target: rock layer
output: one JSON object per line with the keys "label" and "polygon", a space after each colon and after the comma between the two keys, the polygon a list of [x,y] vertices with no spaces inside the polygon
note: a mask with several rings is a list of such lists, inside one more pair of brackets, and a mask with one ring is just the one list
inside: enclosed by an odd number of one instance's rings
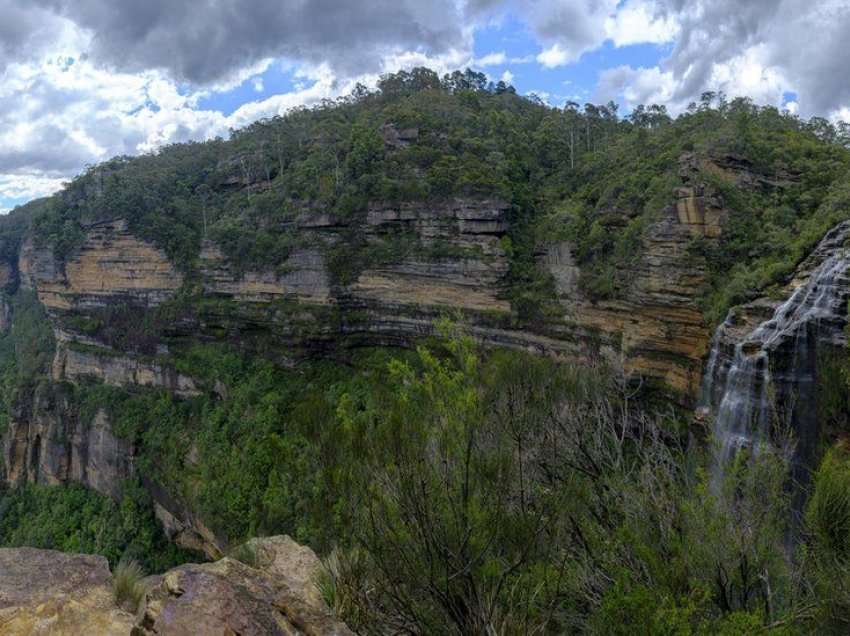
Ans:
{"label": "rock layer", "polygon": [[[680,162],[680,184],[643,234],[628,288],[617,299],[595,302],[580,291],[581,271],[567,242],[542,247],[536,263],[552,280],[555,293],[543,318],[528,320],[511,303],[510,230],[514,212],[508,203],[494,200],[463,200],[395,205],[373,203],[360,219],[346,219],[329,212],[307,210],[279,224],[294,240],[288,259],[276,270],[247,271],[227,258],[221,247],[204,240],[196,266],[183,272],[156,246],[133,234],[127,221],[114,219],[88,226],[81,248],[63,258],[29,238],[24,241],[16,263],[8,264],[9,276],[37,293],[53,325],[57,345],[51,373],[54,384],[97,381],[112,385],[163,389],[182,399],[213,389],[173,369],[168,352],[198,341],[224,343],[288,366],[303,358],[361,346],[412,346],[417,338],[434,334],[435,320],[443,315],[460,316],[473,336],[486,345],[508,347],[579,362],[604,356],[623,364],[625,371],[685,407],[693,406],[699,391],[700,375],[710,336],[697,303],[707,279],[705,263],[688,252],[693,238],[716,242],[729,211],[700,177],[707,169],[754,187],[766,187],[733,161],[705,165],[687,154]],[[132,471],[133,448],[107,435],[102,422],[77,422],[74,413],[36,401],[13,420],[3,441],[7,482],[63,483],[73,478],[116,497],[115,484]],[[159,518],[174,541],[217,558],[223,546],[191,509],[156,484],[149,484]],[[122,338],[123,330],[139,337]]]}

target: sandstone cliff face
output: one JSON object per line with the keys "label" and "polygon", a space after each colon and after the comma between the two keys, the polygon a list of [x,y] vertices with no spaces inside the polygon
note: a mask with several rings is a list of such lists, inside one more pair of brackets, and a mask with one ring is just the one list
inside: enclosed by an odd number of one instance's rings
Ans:
{"label": "sandstone cliff face", "polygon": [[688,255],[689,242],[693,236],[716,238],[721,228],[715,222],[725,214],[718,202],[706,202],[693,186],[678,189],[676,203],[662,211],[661,218],[649,228],[643,240],[642,254],[634,269],[631,287],[621,299],[593,303],[581,295],[577,284],[579,273],[567,243],[552,245],[543,258],[543,263],[554,277],[565,318],[559,333],[575,342],[598,341],[602,352],[614,358],[621,357],[626,370],[662,387],[675,399],[690,404],[698,389],[703,359],[707,351],[709,334],[697,302],[708,278],[704,264]]}
{"label": "sandstone cliff face", "polygon": [[[368,234],[373,241],[383,234],[413,234],[427,252],[422,255],[411,254],[394,263],[364,270],[350,290],[352,298],[367,305],[443,307],[457,310],[510,312],[510,304],[499,297],[503,280],[508,271],[508,261],[498,241],[508,230],[507,218],[508,206],[501,202],[458,202],[442,208],[430,208],[419,206],[404,206],[396,208],[373,207],[367,216]],[[443,251],[445,255],[427,257],[428,249]]]}
{"label": "sandstone cliff face", "polygon": [[153,306],[165,300],[181,287],[183,278],[161,250],[129,233],[125,219],[103,222],[89,227],[84,244],[74,257],[61,264],[48,250],[37,248],[31,238],[22,247],[19,268],[23,285],[37,290],[41,302],[49,309],[63,309],[95,307],[124,298],[140,302],[145,306]]}
{"label": "sandstone cliff face", "polygon": [[252,540],[258,561],[250,566],[230,558],[213,563],[184,565],[144,581],[146,591],[135,615],[117,606],[113,596],[112,579],[106,559],[98,556],[73,554],[27,548],[0,549],[0,633],[9,636],[53,635],[142,636],[161,634],[193,636],[197,634],[237,634],[244,636],[296,635],[323,636],[350,636],[353,632],[332,616],[313,583],[322,565],[314,553],[285,536]]}
{"label": "sandstone cliff face", "polygon": [[179,397],[190,397],[199,393],[196,381],[190,377],[179,373],[169,366],[135,358],[131,355],[120,355],[109,349],[90,346],[81,349],[70,334],[57,329],[57,348],[51,371],[54,380],[75,382],[85,379],[94,379],[111,386],[126,386],[131,385],[152,388],[162,388]]}
{"label": "sandstone cliff face", "polygon": [[285,273],[279,274],[272,272],[246,272],[241,276],[228,265],[225,257],[215,244],[209,241],[204,244],[200,257],[204,283],[204,293],[212,295],[228,297],[240,302],[261,303],[284,299],[307,303],[324,304],[331,302],[330,282],[321,251],[314,249],[300,249],[293,252],[283,267]]}
{"label": "sandstone cliff face", "polygon": [[[535,327],[518,327],[507,298],[508,258],[500,242],[509,230],[509,206],[499,201],[457,201],[443,205],[371,206],[364,227],[357,228],[368,248],[377,251],[391,238],[403,251],[364,267],[351,283],[335,284],[328,260],[328,246],[340,246],[345,223],[330,214],[303,214],[295,223],[303,246],[294,250],[280,271],[237,271],[211,241],[204,244],[197,273],[205,298],[229,301],[226,310],[209,303],[203,314],[173,327],[174,335],[247,342],[258,333],[267,334],[286,358],[348,343],[406,345],[414,338],[433,333],[433,320],[446,312],[463,311],[473,333],[486,344],[521,348],[578,360],[601,353],[623,359],[626,369],[640,375],[686,405],[693,402],[709,337],[696,303],[706,276],[702,266],[686,255],[689,242],[693,236],[718,237],[726,211],[696,180],[697,171],[686,157],[682,164],[682,186],[672,195],[672,202],[646,234],[632,289],[620,300],[595,303],[582,295],[575,283],[578,274],[567,243],[550,246],[540,258],[541,265],[554,277],[563,314]],[[63,264],[28,240],[22,250],[18,267],[23,285],[35,288],[58,328],[54,378],[74,381],[89,375],[108,383],[163,387],[179,395],[191,395],[196,389],[192,381],[158,364],[133,360],[123,353],[74,348],[74,342],[98,346],[65,319],[69,315],[123,303],[143,312],[172,298],[185,280],[159,249],[131,235],[124,220],[115,220],[90,227],[83,247]]]}
{"label": "sandstone cliff face", "polygon": [[106,413],[100,409],[91,421],[81,421],[72,405],[67,388],[60,385],[39,384],[30,394],[19,395],[11,410],[8,426],[2,445],[5,480],[8,484],[36,483],[53,485],[71,482],[78,482],[115,499],[119,499],[121,482],[132,475],[133,447],[114,435]]}

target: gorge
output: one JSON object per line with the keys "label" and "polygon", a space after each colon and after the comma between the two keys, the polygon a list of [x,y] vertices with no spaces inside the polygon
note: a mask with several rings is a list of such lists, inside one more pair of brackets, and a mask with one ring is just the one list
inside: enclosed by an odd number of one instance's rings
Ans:
{"label": "gorge", "polygon": [[[2,380],[0,542],[16,596],[7,603],[0,571],[0,625],[28,624],[43,598],[24,584],[26,560],[82,573],[88,602],[135,634],[183,632],[222,595],[235,597],[239,629],[217,614],[209,620],[240,633],[380,633],[606,633],[612,624],[635,630],[653,622],[660,633],[748,633],[775,624],[821,629],[845,608],[836,583],[850,538],[832,513],[850,508],[845,455],[850,412],[846,329],[850,286],[850,151],[811,123],[744,100],[708,100],[675,118],[617,118],[616,111],[555,109],[505,90],[422,70],[385,78],[379,89],[256,123],[224,140],[178,145],[92,167],[52,197],[19,207],[0,220],[0,376]],[[128,558],[153,575],[130,610],[103,602]],[[806,558],[790,558],[783,537],[794,509]],[[295,556],[283,574],[258,557],[257,544]],[[711,494],[739,457],[733,502]],[[780,447],[788,432],[796,448],[791,458],[760,458],[760,448]],[[103,559],[29,550],[24,546],[101,554]],[[800,485],[800,500],[788,502],[790,482]]]}

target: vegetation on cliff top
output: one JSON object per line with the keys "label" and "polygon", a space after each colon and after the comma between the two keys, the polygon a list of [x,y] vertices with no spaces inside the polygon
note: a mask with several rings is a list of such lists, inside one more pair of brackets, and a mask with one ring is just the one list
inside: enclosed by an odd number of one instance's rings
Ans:
{"label": "vegetation on cliff top", "polygon": [[[369,259],[369,249],[357,236],[369,203],[438,202],[455,197],[496,198],[513,204],[511,230],[512,296],[521,302],[524,290],[533,289],[538,305],[550,292],[532,257],[548,241],[569,239],[582,269],[581,287],[596,299],[624,294],[647,227],[673,201],[672,188],[682,183],[680,159],[685,153],[733,165],[742,178],[738,183],[701,167],[693,177],[707,185],[708,194],[734,211],[719,243],[695,242],[694,253],[708,257],[711,275],[705,311],[713,321],[729,306],[780,280],[832,222],[848,216],[846,176],[850,162],[850,128],[815,118],[806,122],[787,112],[709,93],[674,120],[659,106],[640,107],[620,118],[616,104],[550,107],[501,85],[488,85],[484,76],[470,71],[440,77],[425,68],[384,77],[374,92],[361,87],[350,95],[253,124],[223,140],[169,146],[147,156],[120,157],[89,169],[58,195],[37,205],[36,233],[61,255],[72,252],[90,223],[109,218],[127,217],[134,232],[160,245],[184,270],[193,270],[203,237],[216,241],[234,264],[244,269],[278,268],[305,239],[294,220],[305,211],[332,213],[350,226],[344,246],[345,268],[362,267]],[[352,280],[351,272],[340,271],[340,280]]]}

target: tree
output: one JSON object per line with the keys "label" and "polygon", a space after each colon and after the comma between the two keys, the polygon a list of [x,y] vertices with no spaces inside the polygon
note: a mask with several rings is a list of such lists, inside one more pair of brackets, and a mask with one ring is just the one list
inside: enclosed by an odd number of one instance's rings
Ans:
{"label": "tree", "polygon": [[377,411],[358,413],[343,405],[341,412],[346,430],[362,430],[365,422],[373,422],[369,437],[388,454],[365,459],[364,473],[370,484],[364,544],[374,563],[397,629],[426,633],[492,634],[506,619],[507,596],[518,606],[510,609],[510,617],[530,630],[534,621],[544,620],[557,591],[557,576],[543,577],[544,584],[510,584],[519,580],[532,564],[557,571],[559,565],[538,561],[552,546],[557,493],[541,491],[529,479],[532,457],[523,445],[541,419],[519,416],[530,396],[520,391],[510,403],[518,419],[505,419],[500,411],[488,413],[483,397],[481,361],[471,339],[444,321],[440,329],[449,336],[446,359],[424,348],[418,349],[420,372],[408,363],[392,362],[390,399]]}

